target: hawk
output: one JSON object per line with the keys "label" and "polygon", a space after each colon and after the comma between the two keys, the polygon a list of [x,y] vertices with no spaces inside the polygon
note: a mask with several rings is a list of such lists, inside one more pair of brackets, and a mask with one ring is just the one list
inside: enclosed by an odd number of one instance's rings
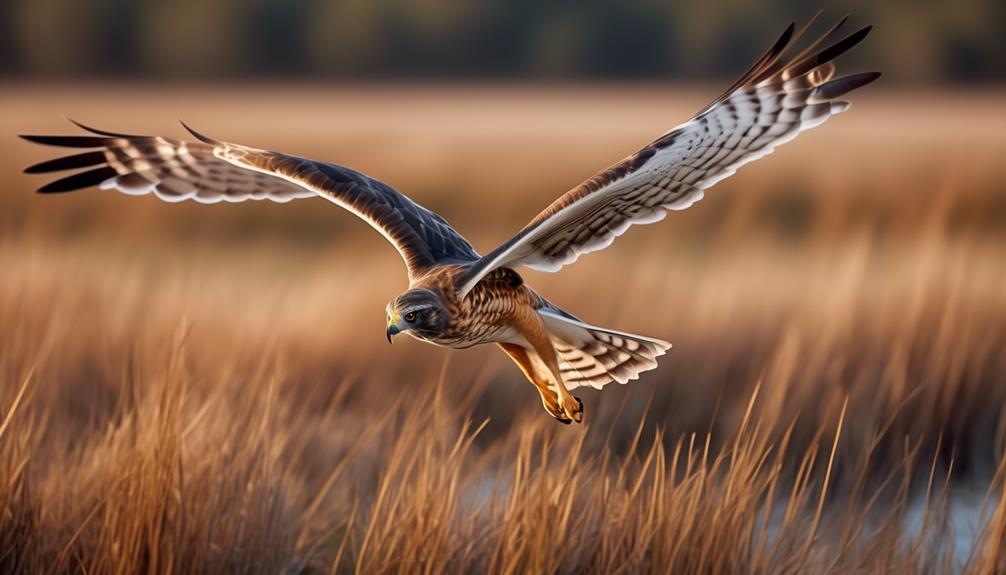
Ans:
{"label": "hawk", "polygon": [[553,304],[524,283],[517,267],[555,272],[587,252],[603,249],[632,225],[657,222],[670,210],[683,210],[702,198],[704,191],[735,172],[740,166],[769,154],[777,146],[849,108],[842,96],[877,79],[875,72],[835,77],[834,59],[863,40],[870,26],[838,39],[844,19],[800,51],[795,48],[810,24],[797,32],[792,24],[762,57],[728,89],[694,117],[562,195],[505,243],[483,256],[445,220],[384,183],[346,167],[212,139],[182,124],[197,141],[114,133],[76,124],[89,135],[26,135],[22,138],[40,144],[87,150],[30,166],[25,173],[77,172],[40,187],[40,193],[68,192],[94,186],[133,195],[153,194],[166,202],[193,200],[203,203],[267,200],[278,202],[321,196],[363,218],[398,250],[408,271],[409,289],[387,304],[386,339],[403,332],[423,341],[456,349],[494,342],[506,353],[537,388],[546,411],[562,423],[583,420],[583,403],[570,392],[583,385],[600,389],[610,382],[625,383],[654,368],[670,346],[668,342],[591,325]]}

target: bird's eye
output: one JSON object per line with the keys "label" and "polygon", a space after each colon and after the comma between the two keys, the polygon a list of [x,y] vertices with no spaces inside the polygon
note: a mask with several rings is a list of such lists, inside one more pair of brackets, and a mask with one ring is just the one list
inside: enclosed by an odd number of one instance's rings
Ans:
{"label": "bird's eye", "polygon": [[408,322],[412,322],[416,320],[417,316],[416,312],[410,312],[406,314],[405,313],[404,319]]}

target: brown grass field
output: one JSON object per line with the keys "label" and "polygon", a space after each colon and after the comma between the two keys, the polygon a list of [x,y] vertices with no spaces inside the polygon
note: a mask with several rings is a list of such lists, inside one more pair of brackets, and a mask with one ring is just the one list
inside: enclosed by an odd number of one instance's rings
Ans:
{"label": "brown grass field", "polygon": [[383,179],[449,219],[484,252],[501,242],[564,190],[690,116],[718,87],[294,86],[58,85],[3,86],[0,228],[0,572],[9,573],[482,573],[1006,573],[1006,319],[1006,118],[1001,91],[935,92],[874,87],[856,95],[853,109],[720,184],[695,206],[652,226],[634,228],[606,251],[586,256],[558,274],[524,274],[544,295],[592,323],[662,338],[676,344],[657,369],[630,385],[584,392],[585,425],[560,426],[541,410],[535,390],[495,347],[450,352],[400,337],[390,348],[384,340],[384,305],[407,286],[398,255],[364,224],[320,199],[289,204],[173,205],[96,190],[56,197],[30,193],[42,183],[19,170],[54,153],[15,139],[14,134],[72,131],[62,114],[111,130],[180,136],[179,117],[214,137],[344,163]]}

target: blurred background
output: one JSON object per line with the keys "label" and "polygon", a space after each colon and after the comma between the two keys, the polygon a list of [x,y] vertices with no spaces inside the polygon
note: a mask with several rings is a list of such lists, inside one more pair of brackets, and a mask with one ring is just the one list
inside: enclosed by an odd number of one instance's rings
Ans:
{"label": "blurred background", "polygon": [[[23,167],[63,153],[15,139],[17,133],[78,133],[63,115],[106,130],[182,138],[179,117],[214,138],[340,163],[383,180],[449,219],[483,254],[509,237],[561,193],[693,115],[742,73],[792,21],[805,22],[818,9],[797,1],[601,2],[347,0],[245,1],[6,0],[0,9],[0,327],[0,477],[0,508],[17,521],[0,528],[0,543],[31,541],[31,565],[70,571],[71,557],[95,573],[117,556],[123,572],[148,569],[149,546],[214,573],[252,557],[265,571],[338,570],[344,551],[361,571],[376,571],[407,552],[392,533],[424,533],[434,500],[452,534],[474,543],[454,557],[458,571],[485,571],[501,534],[480,532],[474,525],[504,523],[499,509],[474,506],[490,491],[514,505],[544,506],[522,529],[541,527],[547,544],[557,515],[544,498],[519,497],[516,487],[576,481],[590,497],[618,499],[597,476],[619,477],[652,445],[666,458],[690,455],[666,480],[706,512],[678,515],[676,499],[622,501],[627,518],[662,509],[666,541],[714,549],[709,558],[753,548],[728,538],[753,533],[764,509],[783,542],[811,533],[813,551],[791,556],[789,547],[737,559],[825,572],[844,566],[881,572],[1005,567],[1006,513],[1000,505],[1006,412],[1006,2],[825,2],[818,31],[850,12],[849,31],[873,23],[873,34],[837,62],[839,74],[882,70],[881,80],[851,95],[851,109],[714,187],[702,202],[655,225],[635,227],[610,247],[556,273],[521,272],[541,294],[593,324],[670,340],[675,346],[656,369],[630,385],[581,391],[588,424],[566,429],[545,416],[532,385],[492,346],[452,352],[401,338],[390,348],[384,340],[384,305],[408,286],[399,257],[370,227],[322,200],[231,205],[170,204],[95,190],[44,196],[31,193],[48,180],[21,174]],[[572,525],[600,525],[567,535],[597,567],[623,551],[595,557],[605,520],[580,501]],[[489,423],[460,451],[451,447],[468,421]],[[677,572],[723,572],[722,563],[674,563]],[[939,492],[948,514],[933,520],[930,495]],[[528,559],[516,571],[550,572],[551,566]],[[718,491],[720,477],[743,499],[747,508]],[[611,529],[612,542],[650,530]],[[831,530],[813,538],[822,511]],[[533,478],[498,480],[531,468]],[[774,503],[776,483],[791,497]],[[710,457],[692,459],[707,440]]]}
{"label": "blurred background", "polygon": [[7,0],[0,8],[0,73],[9,78],[117,78],[233,80],[270,78],[351,79],[481,79],[532,80],[605,79],[660,80],[728,77],[743,69],[790,20],[805,20],[820,9],[834,18],[851,12],[859,22],[870,22],[883,31],[851,56],[853,62],[867,62],[885,72],[887,81],[912,83],[943,82],[992,83],[1006,79],[1006,40],[1001,32],[1006,18],[1006,6],[995,0],[869,2],[861,0],[807,3],[794,0],[679,2],[652,0],[560,2],[489,0],[462,2],[447,0],[345,0],[223,0],[214,2],[146,0]]}

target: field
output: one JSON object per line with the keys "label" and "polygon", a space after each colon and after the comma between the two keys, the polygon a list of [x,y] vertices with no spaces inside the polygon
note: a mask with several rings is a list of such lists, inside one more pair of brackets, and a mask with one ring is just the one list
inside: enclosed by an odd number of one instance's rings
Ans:
{"label": "field", "polygon": [[665,339],[675,344],[658,369],[627,385],[579,392],[587,407],[584,426],[560,426],[543,412],[536,393],[504,355],[492,347],[449,352],[400,337],[390,347],[384,340],[384,305],[408,286],[398,255],[366,225],[320,199],[287,204],[174,205],[95,190],[55,197],[30,193],[43,182],[19,171],[53,153],[14,139],[14,134],[73,132],[62,114],[109,130],[181,136],[176,117],[217,138],[334,161],[381,178],[447,218],[485,253],[565,190],[683,120],[718,92],[717,87],[633,86],[189,86],[5,85],[0,100],[4,130],[0,201],[0,571],[29,573],[420,572],[926,573],[1006,571],[1006,324],[1006,122],[1001,93],[867,89],[846,113],[718,185],[700,203],[653,226],[634,228],[613,245],[555,274],[525,273],[540,293],[594,324]]}

